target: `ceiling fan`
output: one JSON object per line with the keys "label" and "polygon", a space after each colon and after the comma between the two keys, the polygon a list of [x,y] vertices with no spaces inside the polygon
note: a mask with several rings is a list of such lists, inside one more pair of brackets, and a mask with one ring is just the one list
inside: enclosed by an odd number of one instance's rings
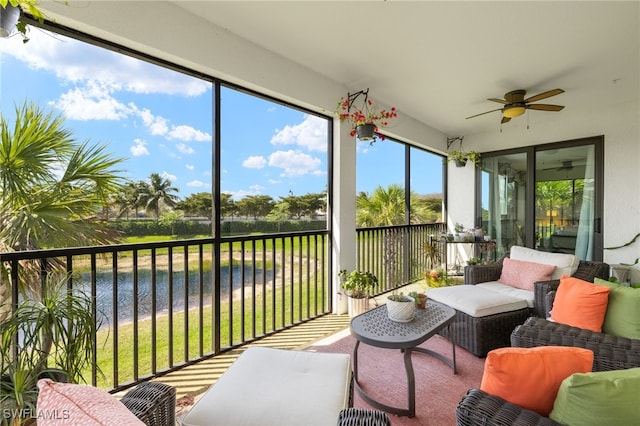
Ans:
{"label": "ceiling fan", "polygon": [[574,168],[572,159],[567,161],[562,161],[561,166],[555,169],[556,171],[571,170]]}
{"label": "ceiling fan", "polygon": [[554,96],[565,92],[561,89],[553,89],[530,97],[525,99],[526,91],[520,89],[511,91],[505,94],[505,99],[488,98],[488,100],[499,103],[504,104],[504,107],[485,112],[468,117],[467,119],[473,118],[478,116],[497,111],[502,111],[502,118],[501,123],[509,122],[513,118],[522,115],[528,109],[546,111],[561,111],[565,106],[546,104],[531,104],[534,102]]}

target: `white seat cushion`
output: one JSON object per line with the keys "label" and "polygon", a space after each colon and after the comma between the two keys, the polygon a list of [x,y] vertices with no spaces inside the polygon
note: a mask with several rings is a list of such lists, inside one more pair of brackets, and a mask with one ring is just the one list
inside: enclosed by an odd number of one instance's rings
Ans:
{"label": "white seat cushion", "polygon": [[476,287],[485,288],[492,291],[522,299],[526,300],[528,308],[533,308],[534,304],[534,293],[533,291],[516,288],[512,286],[494,281],[493,281],[476,284]]}
{"label": "white seat cushion", "polygon": [[514,260],[519,260],[557,266],[552,274],[551,279],[555,280],[559,279],[564,275],[572,276],[579,266],[580,259],[576,256],[572,254],[545,252],[519,246],[511,246],[509,257]]}
{"label": "white seat cushion", "polygon": [[430,289],[427,292],[428,298],[447,305],[472,317],[482,317],[495,314],[523,309],[528,307],[526,299],[513,296],[473,285],[460,285],[456,286],[444,287]]}
{"label": "white seat cushion", "polygon": [[183,426],[228,425],[322,425],[336,424],[339,413],[344,407],[348,409],[351,377],[350,358],[348,354],[319,353],[261,347],[249,347],[198,401],[183,420]]}

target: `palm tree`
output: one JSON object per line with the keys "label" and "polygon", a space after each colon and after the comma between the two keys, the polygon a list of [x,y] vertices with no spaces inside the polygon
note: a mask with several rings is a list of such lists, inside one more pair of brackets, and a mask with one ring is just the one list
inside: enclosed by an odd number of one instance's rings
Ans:
{"label": "palm tree", "polygon": [[[118,175],[119,171],[114,169],[122,160],[106,153],[104,146],[77,143],[73,138],[71,132],[63,127],[64,118],[42,110],[35,105],[26,103],[16,109],[15,123],[13,129],[4,117],[0,115],[0,251],[34,250],[43,248],[81,246],[89,244],[112,244],[117,241],[117,235],[103,226],[100,215],[111,194],[118,193],[124,180]],[[6,291],[9,282],[6,270],[2,266],[0,292]],[[32,282],[27,274],[21,281],[28,285]]]}
{"label": "palm tree", "polygon": [[[357,210],[356,219],[358,226],[364,227],[401,225],[405,223],[405,192],[403,186],[396,184],[390,184],[386,189],[381,186],[376,187],[371,195],[364,192],[359,193],[356,198],[356,204]],[[411,223],[423,223],[432,214],[427,205],[416,193],[410,192],[410,207],[409,214]]]}
{"label": "palm tree", "polygon": [[117,217],[122,218],[123,216],[128,220],[130,212],[133,212],[135,218],[137,215],[138,209],[140,203],[139,198],[139,184],[132,182],[128,182],[119,193],[114,196],[114,203],[119,207]]}
{"label": "palm tree", "polygon": [[[386,189],[381,186],[376,187],[371,195],[363,192],[359,193],[356,198],[356,221],[358,226],[362,227],[385,226],[401,225],[406,223],[405,216],[405,190],[401,185],[391,184]],[[383,242],[383,259],[385,270],[385,286],[395,282],[400,278],[396,275],[400,270],[399,263],[403,261],[404,249],[404,231],[400,229],[390,229],[384,233]],[[420,223],[428,216],[429,211],[416,194],[411,193],[409,215],[411,223]]]}
{"label": "palm tree", "polygon": [[162,178],[160,174],[156,173],[152,173],[149,177],[149,183],[142,183],[140,190],[141,195],[139,200],[144,204],[146,212],[153,211],[158,221],[161,213],[161,206],[164,205],[170,207],[174,207],[180,198],[172,193],[179,192],[178,188],[172,186],[172,182],[168,179]]}

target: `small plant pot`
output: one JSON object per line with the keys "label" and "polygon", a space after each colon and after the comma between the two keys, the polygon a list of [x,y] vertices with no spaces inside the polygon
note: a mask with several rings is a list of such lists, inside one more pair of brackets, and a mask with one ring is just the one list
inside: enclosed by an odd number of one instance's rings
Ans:
{"label": "small plant pot", "polygon": [[389,319],[393,321],[400,322],[410,322],[413,318],[416,307],[415,301],[412,297],[406,296],[402,296],[402,299],[399,301],[393,299],[394,296],[389,296],[386,303],[388,314]]}
{"label": "small plant pot", "polygon": [[461,160],[457,159],[455,160],[454,160],[456,167],[465,167],[466,165],[467,160]]}
{"label": "small plant pot", "polygon": [[365,312],[369,309],[369,297],[362,298],[358,298],[348,297],[348,312],[350,319]]}
{"label": "small plant pot", "polygon": [[418,299],[416,302],[416,308],[419,309],[424,309],[426,308],[427,296],[426,294],[418,294]]}

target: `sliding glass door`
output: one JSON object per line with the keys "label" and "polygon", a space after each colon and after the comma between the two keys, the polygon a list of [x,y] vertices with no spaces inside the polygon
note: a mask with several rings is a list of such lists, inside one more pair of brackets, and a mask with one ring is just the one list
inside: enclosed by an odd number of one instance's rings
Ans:
{"label": "sliding glass door", "polygon": [[602,201],[603,137],[596,137],[581,140],[524,148],[520,150],[488,153],[484,154],[480,173],[479,208],[478,223],[496,240],[497,254],[503,254],[513,245],[529,246],[542,251],[572,253],[585,260],[602,260],[602,238],[601,231]]}
{"label": "sliding glass door", "polygon": [[482,197],[482,227],[486,234],[496,241],[496,253],[503,254],[513,245],[526,245],[526,217],[527,181],[526,177],[527,167],[527,153],[512,153],[483,158],[481,176],[483,192]]}

